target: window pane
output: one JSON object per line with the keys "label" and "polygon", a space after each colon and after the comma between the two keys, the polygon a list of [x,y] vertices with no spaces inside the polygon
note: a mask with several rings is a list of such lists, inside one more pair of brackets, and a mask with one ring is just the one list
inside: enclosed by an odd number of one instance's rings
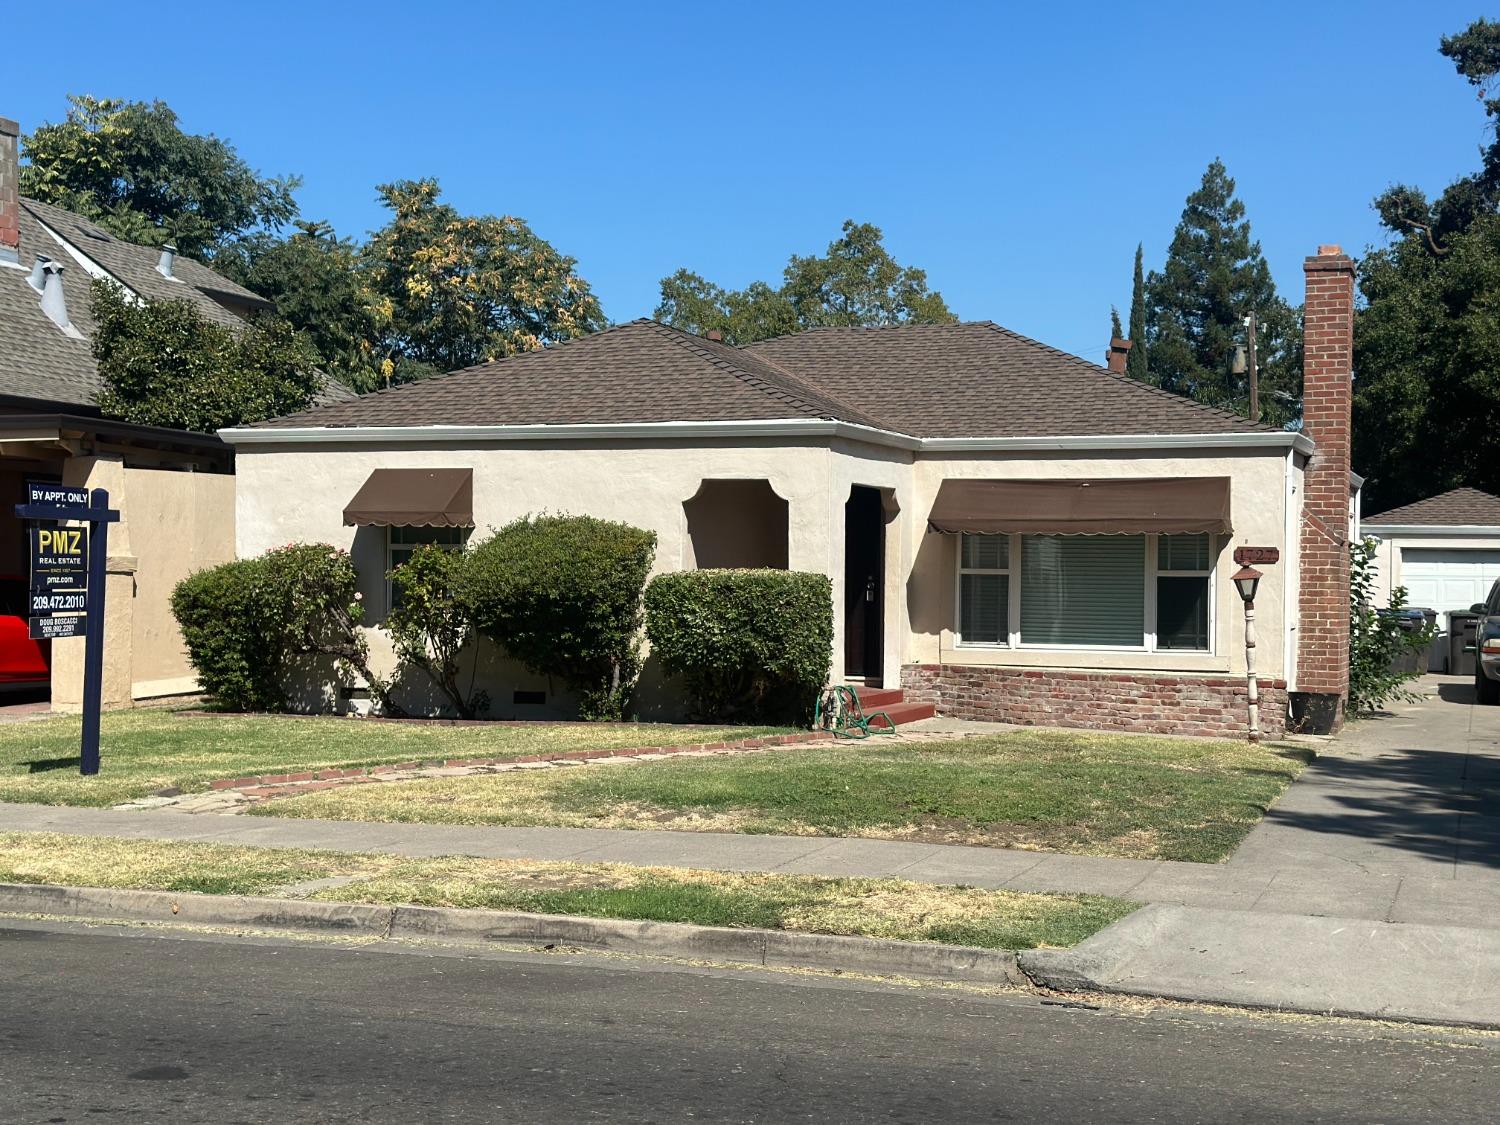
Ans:
{"label": "window pane", "polygon": [[960,576],[960,640],[967,643],[1005,643],[1008,639],[1008,607],[1009,577],[1005,575],[965,575]]}
{"label": "window pane", "polygon": [[1157,648],[1164,649],[1208,651],[1209,647],[1208,626],[1208,593],[1209,583],[1207,577],[1172,577],[1162,576],[1157,579]]}
{"label": "window pane", "polygon": [[1209,535],[1205,534],[1193,534],[1164,535],[1159,537],[1157,570],[1162,571],[1205,571],[1211,568],[1209,541]]}
{"label": "window pane", "polygon": [[1008,570],[1008,535],[985,535],[963,534],[962,539],[962,569],[973,569]]}
{"label": "window pane", "polygon": [[1022,542],[1022,567],[1020,597],[1021,641],[1030,644],[1141,646],[1144,642],[1145,539],[1141,536],[1024,536]]}
{"label": "window pane", "polygon": [[391,526],[389,530],[391,544],[414,545],[432,543],[451,545],[463,544],[471,529],[450,527],[417,527]]}

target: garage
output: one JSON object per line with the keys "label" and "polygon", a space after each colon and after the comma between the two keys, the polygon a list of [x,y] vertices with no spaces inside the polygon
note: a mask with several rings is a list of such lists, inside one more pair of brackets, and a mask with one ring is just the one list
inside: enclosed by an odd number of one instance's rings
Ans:
{"label": "garage", "polygon": [[1454,610],[1467,610],[1473,605],[1486,600],[1491,586],[1500,576],[1500,550],[1444,549],[1405,547],[1402,552],[1400,583],[1406,588],[1408,605],[1431,608],[1443,613]]}

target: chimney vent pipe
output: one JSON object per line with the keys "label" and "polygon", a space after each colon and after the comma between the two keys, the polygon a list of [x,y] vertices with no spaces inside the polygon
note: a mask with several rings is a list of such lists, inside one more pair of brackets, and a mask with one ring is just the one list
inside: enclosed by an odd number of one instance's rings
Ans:
{"label": "chimney vent pipe", "polygon": [[43,292],[45,279],[44,268],[51,260],[48,256],[38,253],[36,257],[28,280],[32,287],[39,292]]}
{"label": "chimney vent pipe", "polygon": [[173,272],[173,266],[177,250],[173,244],[165,244],[161,249],[159,260],[155,268],[163,277],[175,280]]}
{"label": "chimney vent pipe", "polygon": [[81,338],[81,334],[72,325],[68,315],[62,277],[64,267],[60,262],[48,261],[43,267],[45,278],[41,301],[41,308],[52,321],[67,334],[76,338]]}

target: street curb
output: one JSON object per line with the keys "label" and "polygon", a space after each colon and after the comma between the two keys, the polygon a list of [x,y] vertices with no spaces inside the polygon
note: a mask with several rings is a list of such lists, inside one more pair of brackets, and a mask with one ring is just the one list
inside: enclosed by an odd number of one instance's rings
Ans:
{"label": "street curb", "polygon": [[345,936],[483,944],[513,942],[536,946],[568,946],[609,952],[776,967],[794,967],[1021,987],[1030,983],[1018,967],[1015,952],[937,944],[672,923],[435,907],[320,902],[261,897],[0,883],[0,913],[32,913],[94,919],[224,925],[334,933]]}

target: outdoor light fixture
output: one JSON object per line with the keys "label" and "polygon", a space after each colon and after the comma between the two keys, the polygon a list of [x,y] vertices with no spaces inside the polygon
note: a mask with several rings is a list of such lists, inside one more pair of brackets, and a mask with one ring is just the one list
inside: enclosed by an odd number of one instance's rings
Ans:
{"label": "outdoor light fixture", "polygon": [[1247,565],[1242,567],[1231,577],[1243,601],[1249,606],[1253,606],[1259,581],[1263,577],[1262,572],[1258,571]]}
{"label": "outdoor light fixture", "polygon": [[1251,743],[1259,742],[1259,700],[1257,675],[1255,662],[1254,600],[1262,573],[1247,565],[1243,566],[1232,576],[1232,580],[1244,604],[1248,718],[1248,736]]}

